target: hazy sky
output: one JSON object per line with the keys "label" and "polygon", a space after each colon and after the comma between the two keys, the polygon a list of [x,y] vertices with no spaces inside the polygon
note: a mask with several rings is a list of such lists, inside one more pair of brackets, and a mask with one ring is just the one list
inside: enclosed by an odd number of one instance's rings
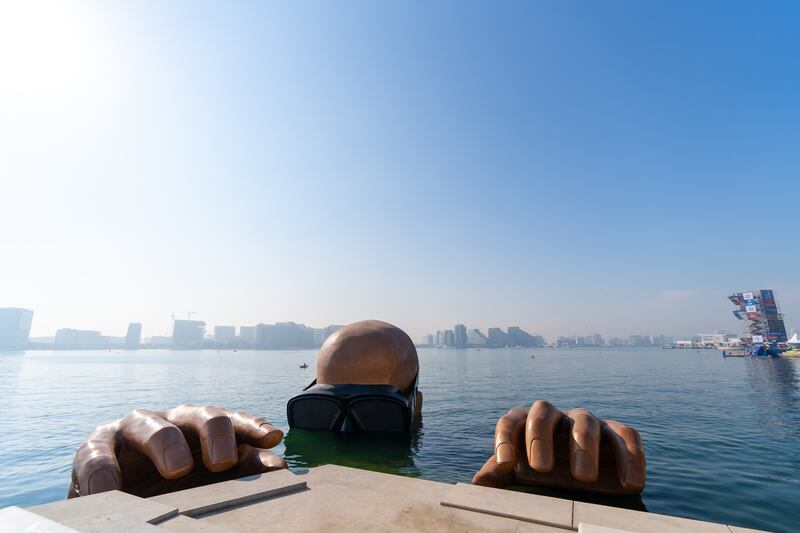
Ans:
{"label": "hazy sky", "polygon": [[517,325],[548,337],[563,334],[689,334],[719,329],[740,330],[725,296],[734,290],[774,288],[790,327],[800,325],[800,193],[800,4],[796,2],[555,2],[227,2],[171,1],[0,3],[0,305],[34,308],[33,335],[52,335],[58,327],[91,328],[122,336],[129,321],[143,321],[145,335],[164,334],[172,314],[193,311],[211,325],[293,320],[316,326],[378,317],[403,327],[415,337],[462,322],[472,327]]}

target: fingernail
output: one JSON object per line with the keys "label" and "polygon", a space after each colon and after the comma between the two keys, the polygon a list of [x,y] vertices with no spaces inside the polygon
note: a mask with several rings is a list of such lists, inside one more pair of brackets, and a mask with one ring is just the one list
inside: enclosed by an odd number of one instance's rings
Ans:
{"label": "fingernail", "polygon": [[237,452],[234,439],[229,435],[221,435],[214,438],[212,442],[211,459],[213,463],[219,463],[236,462],[237,456]]}
{"label": "fingernail", "polygon": [[289,468],[284,458],[275,455],[271,453],[266,450],[260,450],[259,453],[259,458],[261,462],[268,470],[273,470]]}
{"label": "fingernail", "polygon": [[174,444],[165,449],[163,453],[164,464],[166,472],[172,474],[176,474],[183,473],[184,470],[191,469],[193,465],[191,455],[188,449],[184,445],[178,444]]}
{"label": "fingernail", "polygon": [[634,488],[638,489],[643,487],[644,482],[643,478],[641,465],[634,462],[628,464],[625,469],[624,481],[627,486],[626,488]]}
{"label": "fingernail", "polygon": [[578,449],[574,455],[574,465],[573,476],[580,481],[591,482],[596,480],[597,475],[594,462],[590,454],[584,450]]}
{"label": "fingernail", "polygon": [[543,440],[539,438],[534,438],[530,444],[529,457],[528,457],[530,466],[539,471],[549,471],[552,467],[549,454]]}
{"label": "fingernail", "polygon": [[496,461],[499,463],[511,463],[515,461],[514,451],[513,447],[510,443],[504,442],[497,446],[496,453]]}
{"label": "fingernail", "polygon": [[108,470],[101,470],[94,473],[90,476],[88,484],[89,494],[93,494],[118,489],[117,481],[113,473]]}
{"label": "fingernail", "polygon": [[260,426],[260,428],[263,432],[263,436],[261,437],[263,446],[269,448],[273,447],[280,443],[284,436],[282,431],[271,426],[265,423]]}

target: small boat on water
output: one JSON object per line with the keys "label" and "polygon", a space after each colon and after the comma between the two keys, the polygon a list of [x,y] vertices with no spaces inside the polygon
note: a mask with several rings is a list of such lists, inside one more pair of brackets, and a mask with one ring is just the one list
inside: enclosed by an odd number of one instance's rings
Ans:
{"label": "small boat on water", "polygon": [[308,364],[306,363],[304,363],[300,365],[299,368],[303,369],[307,369],[308,368]]}

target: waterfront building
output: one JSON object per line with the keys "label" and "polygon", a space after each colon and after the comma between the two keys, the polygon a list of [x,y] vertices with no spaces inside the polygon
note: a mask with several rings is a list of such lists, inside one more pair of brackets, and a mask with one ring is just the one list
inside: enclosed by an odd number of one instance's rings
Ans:
{"label": "waterfront building", "polygon": [[436,335],[436,346],[443,346],[445,341],[443,332],[439,330],[437,330]]}
{"label": "waterfront building", "polygon": [[432,334],[428,334],[425,338],[425,342],[426,346],[431,347],[435,346],[434,345],[434,337]]}
{"label": "waterfront building", "polygon": [[243,345],[247,345],[252,346],[255,342],[256,326],[240,326],[239,331],[239,337],[240,341]]}
{"label": "waterfront building", "polygon": [[178,319],[174,321],[173,330],[172,343],[173,347],[194,347],[202,345],[205,332],[206,322],[198,320],[186,320]]}
{"label": "waterfront building", "polygon": [[222,343],[227,344],[234,342],[236,338],[236,330],[235,326],[214,326],[214,341],[218,343]]}
{"label": "waterfront building", "polygon": [[313,330],[302,324],[297,324],[293,322],[282,322],[270,325],[266,324],[258,324],[256,327],[256,338],[255,343],[256,347],[264,349],[285,349],[314,348],[314,343]]}
{"label": "waterfront building", "polygon": [[631,346],[635,346],[639,347],[642,346],[652,346],[652,340],[649,336],[645,335],[632,335],[629,337],[628,344]]}
{"label": "waterfront building", "polygon": [[745,321],[746,331],[744,338],[754,343],[760,343],[764,342],[779,343],[787,342],[788,338],[782,314],[780,313],[773,290],[761,289],[761,290],[741,292],[729,296],[729,300],[738,307],[733,312],[737,319]]}
{"label": "waterfront building", "polygon": [[486,336],[481,333],[479,329],[470,329],[467,333],[467,340],[468,346],[473,347],[488,347],[488,340]]}
{"label": "waterfront building", "polygon": [[561,347],[565,346],[570,347],[577,345],[577,337],[562,337],[557,338],[557,346]]}
{"label": "waterfront building", "polygon": [[453,345],[458,348],[465,348],[467,345],[467,331],[466,327],[462,324],[456,324],[454,327],[454,341]]}
{"label": "waterfront building", "polygon": [[674,345],[675,340],[673,336],[659,335],[652,338],[653,344],[659,346],[670,346]]}
{"label": "waterfront building", "polygon": [[28,344],[33,314],[32,310],[17,308],[0,308],[0,350],[24,349]]}
{"label": "waterfront building", "polygon": [[706,346],[722,346],[726,340],[726,336],[723,334],[699,334],[696,336],[696,340],[699,345]]}
{"label": "waterfront building", "polygon": [[322,345],[328,337],[343,327],[345,327],[341,325],[330,325],[323,328],[312,328],[312,333],[313,343],[314,347],[321,347]]}
{"label": "waterfront building", "polygon": [[101,331],[87,330],[80,330],[67,328],[57,330],[54,341],[54,345],[63,348],[100,348],[109,345],[109,338],[102,336]]}
{"label": "waterfront building", "polygon": [[135,349],[139,347],[141,343],[142,325],[141,323],[130,323],[127,332],[124,343],[125,347]]}
{"label": "waterfront building", "polygon": [[455,338],[454,331],[452,330],[445,330],[444,333],[444,345],[448,347],[452,347],[454,346]]}
{"label": "waterfront building", "polygon": [[508,345],[508,337],[505,332],[503,332],[501,328],[488,328],[488,345],[491,347],[504,347]]}
{"label": "waterfront building", "polygon": [[539,347],[544,345],[544,339],[540,336],[532,335],[516,326],[509,326],[507,329],[508,344],[513,346],[534,347]]}
{"label": "waterfront building", "polygon": [[172,337],[166,336],[153,336],[148,339],[148,345],[163,346],[167,346],[172,344]]}

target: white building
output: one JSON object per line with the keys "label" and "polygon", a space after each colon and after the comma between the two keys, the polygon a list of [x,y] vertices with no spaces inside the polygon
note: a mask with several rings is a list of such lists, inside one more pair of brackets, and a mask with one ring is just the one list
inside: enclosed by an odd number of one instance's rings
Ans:
{"label": "white building", "polygon": [[29,335],[32,323],[33,311],[19,308],[0,308],[0,350],[7,349],[16,349],[25,348],[29,340]]}
{"label": "white building", "polygon": [[697,334],[697,340],[698,344],[706,346],[721,346],[725,343],[726,339],[724,334]]}
{"label": "white building", "polygon": [[236,336],[236,328],[233,326],[214,326],[214,341],[220,343],[229,343],[235,340]]}

